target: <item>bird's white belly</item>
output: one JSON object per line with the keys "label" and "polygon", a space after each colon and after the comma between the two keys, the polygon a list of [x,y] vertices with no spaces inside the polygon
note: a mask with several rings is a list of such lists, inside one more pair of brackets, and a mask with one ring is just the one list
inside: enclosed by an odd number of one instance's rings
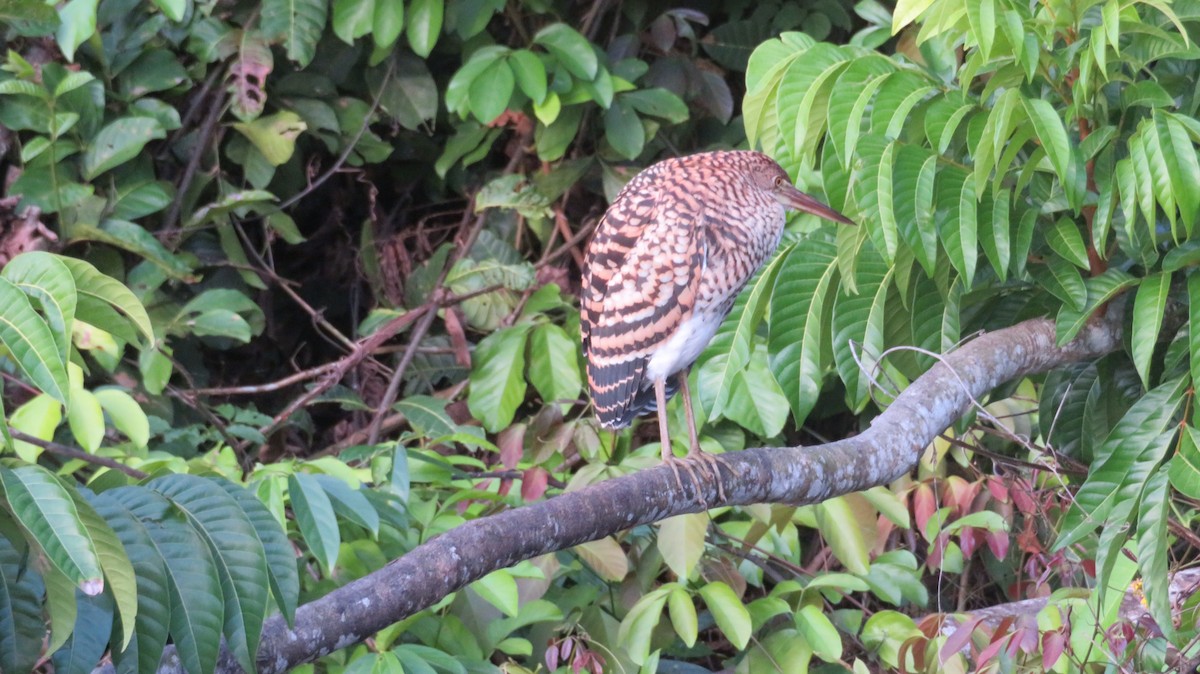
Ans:
{"label": "bird's white belly", "polygon": [[664,380],[693,363],[703,351],[713,337],[723,321],[724,316],[717,312],[697,312],[681,324],[673,336],[653,354],[648,363],[645,376],[649,382]]}

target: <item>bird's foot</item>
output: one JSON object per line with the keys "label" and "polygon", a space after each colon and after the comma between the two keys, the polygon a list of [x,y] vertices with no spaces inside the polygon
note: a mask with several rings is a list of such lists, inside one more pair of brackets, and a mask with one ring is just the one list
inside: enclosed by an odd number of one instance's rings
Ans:
{"label": "bird's foot", "polygon": [[675,476],[676,481],[681,491],[683,490],[683,482],[681,476],[681,471],[687,474],[689,480],[694,488],[697,501],[707,509],[707,503],[703,497],[703,486],[699,476],[696,471],[697,467],[690,460],[690,454],[688,457],[680,458],[673,456],[664,459],[664,463],[670,467]]}
{"label": "bird's foot", "polygon": [[718,498],[723,502],[726,498],[722,477],[719,468],[723,467],[734,475],[740,475],[740,471],[728,462],[720,455],[710,454],[697,447],[691,450],[685,460],[694,460],[707,470],[712,476],[717,486]]}

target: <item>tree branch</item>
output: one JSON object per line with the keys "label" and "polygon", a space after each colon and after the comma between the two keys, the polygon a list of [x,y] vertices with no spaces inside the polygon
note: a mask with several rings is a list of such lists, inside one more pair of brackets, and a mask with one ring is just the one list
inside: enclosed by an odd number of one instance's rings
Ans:
{"label": "tree branch", "polygon": [[[261,674],[277,674],[366,638],[382,628],[415,613],[490,572],[550,552],[561,550],[636,526],[703,509],[701,499],[710,507],[770,502],[809,504],[890,482],[911,471],[924,447],[988,392],[1004,381],[1102,355],[1120,347],[1121,329],[1116,321],[1091,322],[1069,345],[1056,348],[1054,322],[1038,318],[983,335],[950,354],[914,382],[860,435],[820,446],[752,449],[724,455],[722,465],[735,473],[725,475],[725,499],[718,499],[716,482],[700,470],[700,494],[689,480],[678,486],[670,468],[662,466],[607,481],[544,501],[468,522],[421,545],[382,568],[299,608],[291,630],[278,614],[265,623],[257,659]],[[177,658],[169,651],[160,672],[183,672]],[[217,671],[241,671],[228,652],[223,652]]]}

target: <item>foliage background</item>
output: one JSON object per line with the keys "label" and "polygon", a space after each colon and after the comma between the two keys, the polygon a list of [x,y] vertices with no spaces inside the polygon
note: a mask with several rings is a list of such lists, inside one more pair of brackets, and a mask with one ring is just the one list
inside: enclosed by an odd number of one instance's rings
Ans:
{"label": "foliage background", "polygon": [[[1196,655],[1195,600],[1168,596],[1168,574],[1195,560],[1200,456],[1191,422],[1199,341],[1190,326],[1198,247],[1190,240],[1200,206],[1194,2],[917,2],[608,3],[472,0],[234,2],[71,0],[57,9],[33,0],[2,0],[0,22],[9,50],[0,74],[0,304],[5,432],[0,479],[0,671],[89,671],[107,653],[118,671],[151,671],[169,639],[190,673],[213,670],[221,637],[250,670],[263,617],[326,593],[462,522],[656,464],[653,423],[616,435],[597,429],[585,401],[574,296],[587,233],[626,178],[659,157],[721,147],[759,146],[862,227],[836,229],[799,217],[694,371],[706,450],[733,451],[756,444],[813,444],[862,429],[899,389],[972,332],[1049,313],[1066,343],[1094,312],[1126,312],[1128,352],[1004,386],[929,448],[909,478],[811,507],[753,506],[682,516],[498,571],[418,615],[306,667],[327,671],[385,669],[400,671],[876,671],[1162,669]],[[1033,597],[1051,598],[1043,611],[942,636],[943,615]],[[1118,605],[1135,576],[1154,622],[1132,620]]]}

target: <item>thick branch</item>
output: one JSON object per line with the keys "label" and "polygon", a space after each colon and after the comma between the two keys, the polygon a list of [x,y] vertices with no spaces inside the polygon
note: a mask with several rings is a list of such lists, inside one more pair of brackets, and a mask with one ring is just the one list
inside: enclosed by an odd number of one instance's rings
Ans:
{"label": "thick branch", "polygon": [[[543,554],[564,549],[639,525],[702,510],[701,497],[710,507],[771,502],[809,504],[893,481],[912,469],[924,447],[999,383],[1024,375],[1047,371],[1071,362],[1097,357],[1120,347],[1120,327],[1114,322],[1092,323],[1065,347],[1056,348],[1054,322],[1037,318],[976,338],[948,356],[915,381],[859,436],[819,446],[753,449],[724,455],[722,464],[734,472],[724,474],[726,499],[718,499],[716,482],[699,470],[700,495],[688,479],[679,487],[669,467],[657,467],[464,524],[420,546],[381,569],[299,608],[293,630],[277,615],[266,623],[257,657],[262,674],[276,674],[362,640],[386,626],[415,613],[490,572]],[[235,661],[224,652],[219,670],[239,671]],[[182,671],[176,658],[169,657],[160,671]]]}

